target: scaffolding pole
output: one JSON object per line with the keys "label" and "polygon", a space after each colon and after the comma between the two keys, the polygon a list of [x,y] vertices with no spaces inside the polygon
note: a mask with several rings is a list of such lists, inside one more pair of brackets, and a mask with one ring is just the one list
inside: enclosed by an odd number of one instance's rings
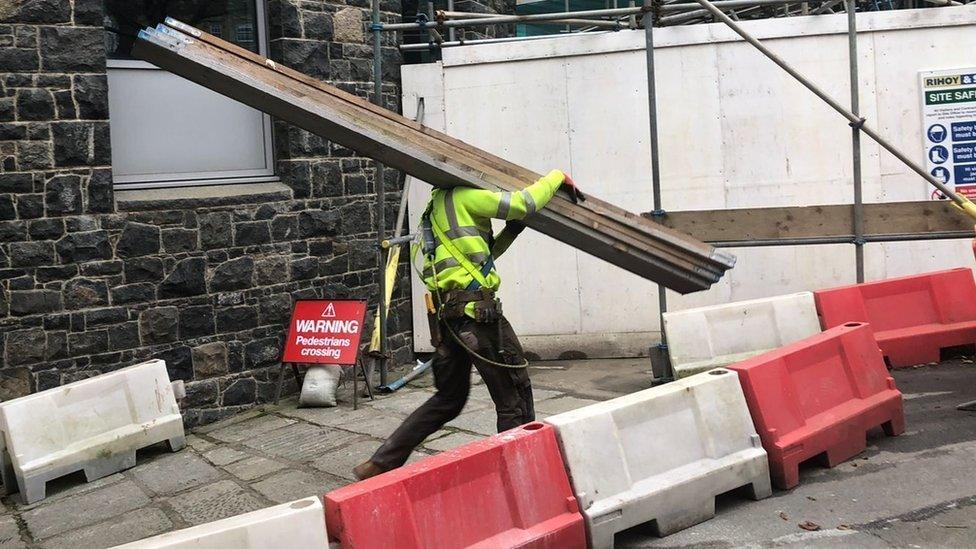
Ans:
{"label": "scaffolding pole", "polygon": [[767,57],[849,121],[852,126],[857,127],[905,165],[937,189],[971,217],[976,218],[976,205],[950,189],[941,181],[930,174],[921,166],[866,124],[865,120],[846,109],[836,100],[818,87],[789,64],[770,50],[758,40],[743,29],[709,0],[695,0],[703,7]]}
{"label": "scaffolding pole", "polygon": [[[856,283],[864,283],[864,246],[865,242],[863,232],[864,217],[860,141],[860,127],[854,123],[851,127],[852,135],[852,168],[854,201],[853,210],[853,224],[855,256]],[[859,81],[856,18],[856,7],[855,0],[846,0],[848,29],[851,111],[855,117],[859,117]]]}
{"label": "scaffolding pole", "polygon": [[[387,344],[386,275],[386,263],[382,245],[385,239],[385,184],[384,167],[382,163],[374,161],[375,168],[374,175],[374,183],[376,194],[377,269],[379,288],[378,310],[379,326],[379,356],[377,360],[379,364],[380,378],[380,385],[386,385],[388,381]],[[373,102],[381,108],[385,108],[382,96],[382,27],[380,19],[380,0],[372,0],[372,23],[371,27],[373,38]]]}
{"label": "scaffolding pole", "polygon": [[[559,34],[557,35],[543,35],[482,39],[435,43],[425,43],[403,44],[398,46],[401,51],[420,51],[434,49],[457,47],[469,45],[490,44],[539,40],[548,40],[574,36],[576,34]],[[587,33],[587,35],[604,34],[615,31],[599,31]]]}
{"label": "scaffolding pole", "polygon": [[502,15],[482,16],[477,18],[436,21],[423,21],[415,23],[397,23],[380,26],[382,31],[396,31],[420,29],[462,27],[528,22],[551,22],[569,19],[608,17],[623,17],[644,11],[643,7],[629,8],[603,9],[541,14],[519,15]]}
{"label": "scaffolding pole", "polygon": [[[575,26],[590,26],[603,28],[620,29],[627,28],[627,21],[622,21],[605,19],[567,18],[543,22],[549,24],[563,24]],[[492,14],[461,12],[446,11],[436,11],[437,19],[452,20],[493,19],[508,17],[501,14]],[[496,23],[492,22],[484,25],[493,25]],[[455,30],[452,26],[449,31]],[[453,42],[453,37],[449,39]]]}
{"label": "scaffolding pole", "polygon": [[[653,202],[653,209],[652,216],[659,222],[664,214],[662,206],[660,172],[657,119],[655,62],[653,39],[654,18],[652,13],[649,9],[645,9],[642,20],[644,26],[647,82],[648,118]],[[660,360],[664,366],[665,378],[673,377],[667,351],[667,342],[664,326],[663,316],[667,309],[667,297],[666,288],[658,283],[660,341],[658,348]],[[644,8],[650,8],[654,0],[644,0]]]}

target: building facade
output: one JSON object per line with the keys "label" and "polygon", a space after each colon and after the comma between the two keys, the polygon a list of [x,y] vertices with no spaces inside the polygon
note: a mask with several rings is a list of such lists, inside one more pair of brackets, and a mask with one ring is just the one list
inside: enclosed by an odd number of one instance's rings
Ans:
{"label": "building facade", "polygon": [[[164,2],[121,0],[15,0],[0,4],[0,398],[9,399],[154,358],[165,359],[171,378],[185,380],[184,417],[189,425],[210,422],[272,398],[283,334],[294,299],[330,297],[377,299],[374,168],[372,162],[339,145],[280,122],[128,56],[135,30],[171,15],[315,77],[366,97],[372,91],[368,0],[245,0]],[[390,317],[390,346],[396,363],[411,360],[407,269],[402,265]],[[397,110],[399,55],[390,36],[384,47],[384,103]],[[394,170],[385,170],[389,231],[396,216],[401,179]],[[384,20],[400,21],[400,3],[386,0],[382,6]]]}

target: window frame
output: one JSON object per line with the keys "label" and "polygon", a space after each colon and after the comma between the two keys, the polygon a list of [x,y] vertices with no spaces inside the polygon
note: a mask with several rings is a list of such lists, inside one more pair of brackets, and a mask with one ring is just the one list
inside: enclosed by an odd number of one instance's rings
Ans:
{"label": "window frame", "polygon": [[[238,42],[253,42],[255,38],[255,29],[251,23],[238,23],[235,28],[235,40]],[[241,38],[242,31],[248,35],[248,39]]]}
{"label": "window frame", "polygon": [[[265,147],[265,168],[261,169],[231,170],[215,172],[174,172],[120,176],[113,174],[113,186],[115,190],[128,190],[149,189],[273,182],[280,181],[276,173],[273,127],[270,115],[261,112],[263,136]],[[258,53],[267,57],[269,40],[266,4],[264,0],[255,0],[255,16],[257,27],[254,31],[254,37],[257,41]],[[107,61],[107,69],[163,70],[148,62],[136,59],[109,59]],[[110,115],[109,123],[111,127],[112,120]]]}

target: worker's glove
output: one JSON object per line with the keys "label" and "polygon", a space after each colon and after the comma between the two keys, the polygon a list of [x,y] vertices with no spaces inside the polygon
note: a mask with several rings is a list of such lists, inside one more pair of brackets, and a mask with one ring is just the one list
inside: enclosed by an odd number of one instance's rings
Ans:
{"label": "worker's glove", "polygon": [[561,188],[567,191],[571,200],[576,204],[587,199],[584,195],[577,187],[568,173],[563,172],[564,178]]}
{"label": "worker's glove", "polygon": [[504,231],[510,233],[513,237],[519,235],[526,227],[522,222],[515,220],[511,220],[506,222],[505,226]]}

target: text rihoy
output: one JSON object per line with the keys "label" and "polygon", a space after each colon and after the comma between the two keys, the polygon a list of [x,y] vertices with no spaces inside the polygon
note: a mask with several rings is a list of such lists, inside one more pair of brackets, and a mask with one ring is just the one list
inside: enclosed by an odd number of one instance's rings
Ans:
{"label": "text rihoy", "polygon": [[355,365],[361,336],[366,307],[366,302],[345,300],[300,300],[295,303],[281,362],[306,363],[324,363],[348,365]]}

